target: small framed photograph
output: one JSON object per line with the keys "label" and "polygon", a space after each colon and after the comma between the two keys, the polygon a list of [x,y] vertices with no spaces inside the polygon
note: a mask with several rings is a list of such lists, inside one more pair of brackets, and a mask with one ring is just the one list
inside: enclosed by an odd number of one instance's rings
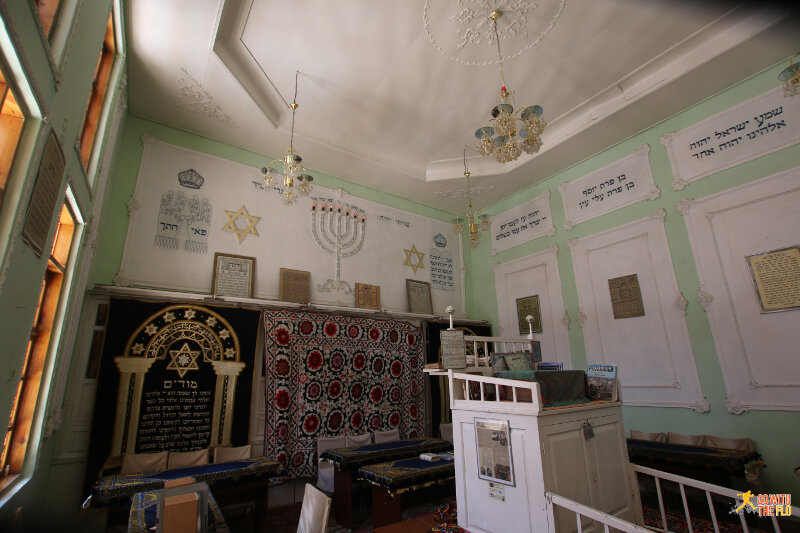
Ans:
{"label": "small framed photograph", "polygon": [[229,297],[252,298],[253,294],[255,266],[256,258],[222,253],[217,252],[214,256],[214,268],[212,278],[212,295],[216,297],[220,296]]}
{"label": "small framed photograph", "polygon": [[406,279],[409,313],[427,314],[432,315],[433,313],[431,293],[431,288],[428,282],[421,281],[410,279]]}
{"label": "small framed photograph", "polygon": [[356,307],[365,309],[380,310],[380,287],[366,284],[356,283],[355,288]]}
{"label": "small framed photograph", "polygon": [[310,272],[280,268],[280,300],[285,302],[302,303],[310,303]]}
{"label": "small framed photograph", "polygon": [[514,486],[515,484],[511,445],[509,424],[508,420],[487,419],[474,417],[475,437],[477,449],[478,471],[479,478],[489,481]]}

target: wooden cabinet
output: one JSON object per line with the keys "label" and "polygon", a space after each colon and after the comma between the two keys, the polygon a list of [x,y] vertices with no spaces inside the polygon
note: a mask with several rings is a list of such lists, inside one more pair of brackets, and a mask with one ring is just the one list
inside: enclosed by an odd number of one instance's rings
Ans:
{"label": "wooden cabinet", "polygon": [[[551,492],[635,523],[641,523],[641,511],[638,507],[637,486],[631,472],[624,433],[620,404],[591,404],[570,408],[544,409],[535,401],[528,403],[497,401],[472,401],[462,395],[452,395],[451,399],[456,459],[456,485],[459,525],[474,533],[526,532],[541,533],[552,531],[549,527],[545,493]],[[489,482],[478,478],[474,418],[505,420],[509,423],[515,486],[504,486],[504,501],[492,496]],[[557,508],[555,532],[571,533],[577,530],[575,513]],[[581,524],[584,533],[602,532],[602,528],[588,519]],[[463,379],[479,380],[489,387],[495,378],[469,376]],[[532,398],[538,398],[538,385],[526,382],[516,382],[532,388]],[[457,382],[451,385],[451,392],[464,388]]]}
{"label": "wooden cabinet", "polygon": [[[635,497],[629,472],[629,464],[620,411],[620,407],[616,406],[596,412],[588,411],[577,412],[548,424],[548,416],[541,419],[541,432],[542,465],[544,472],[544,489],[632,522],[636,522]],[[573,512],[558,510],[556,514],[556,531],[568,533],[578,530]],[[595,524],[587,519],[582,525],[584,533],[594,531]]]}

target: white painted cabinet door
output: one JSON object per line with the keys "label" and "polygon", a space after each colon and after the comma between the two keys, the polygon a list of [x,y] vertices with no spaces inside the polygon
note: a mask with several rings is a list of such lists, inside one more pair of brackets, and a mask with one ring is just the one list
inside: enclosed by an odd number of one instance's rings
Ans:
{"label": "white painted cabinet door", "polygon": [[[628,475],[629,465],[624,437],[619,415],[597,417],[589,417],[543,426],[541,430],[545,490],[595,508],[632,522],[636,521],[633,496]],[[578,530],[574,513],[561,509],[556,509],[556,532],[572,533]],[[582,529],[584,533],[592,533],[600,529],[594,521],[583,518]],[[584,423],[590,424],[593,437],[585,437]]]}

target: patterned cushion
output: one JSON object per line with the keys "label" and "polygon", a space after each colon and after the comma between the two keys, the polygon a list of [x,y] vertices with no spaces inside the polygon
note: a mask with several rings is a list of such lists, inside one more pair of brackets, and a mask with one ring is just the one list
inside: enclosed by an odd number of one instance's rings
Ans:
{"label": "patterned cushion", "polygon": [[188,467],[191,466],[199,466],[208,464],[208,449],[205,448],[200,450],[188,452],[170,452],[167,463],[167,469]]}
{"label": "patterned cushion", "polygon": [[161,471],[167,469],[167,465],[169,452],[165,451],[163,452],[147,454],[124,454],[120,474],[131,474],[145,472]]}
{"label": "patterned cushion", "polygon": [[666,442],[666,433],[661,432],[659,433],[652,433],[635,430],[631,430],[631,437],[632,439],[649,441],[654,442]]}
{"label": "patterned cushion", "polygon": [[490,363],[492,367],[492,372],[494,376],[498,376],[499,372],[509,370],[508,366],[505,360],[506,353],[492,353],[491,356]]}
{"label": "patterned cushion", "polygon": [[243,460],[249,460],[251,457],[251,448],[249,444],[244,446],[236,447],[217,447],[214,451],[214,462],[218,463]]}
{"label": "patterned cushion", "polygon": [[374,440],[376,444],[379,443],[390,442],[399,440],[399,431],[397,428],[392,430],[384,431],[378,431],[374,432]]}
{"label": "patterned cushion", "polygon": [[510,370],[534,370],[534,366],[530,352],[523,352],[510,353],[506,355],[504,359]]}

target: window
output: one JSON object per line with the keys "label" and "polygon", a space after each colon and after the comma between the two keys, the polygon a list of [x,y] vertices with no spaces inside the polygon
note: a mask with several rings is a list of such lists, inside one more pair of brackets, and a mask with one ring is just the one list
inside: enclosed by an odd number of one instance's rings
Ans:
{"label": "window", "polygon": [[21,472],[30,437],[31,429],[39,396],[41,380],[50,346],[55,319],[59,306],[76,225],[76,218],[66,202],[62,207],[56,231],[38,301],[25,357],[19,379],[0,458],[1,478]]}
{"label": "window", "polygon": [[60,4],[60,0],[35,0],[40,21],[41,21],[44,32],[48,39],[51,38],[53,30],[53,23],[57,15]]}
{"label": "window", "polygon": [[85,170],[89,168],[89,162],[96,137],[105,94],[108,87],[116,51],[113,15],[113,10],[108,21],[102,49],[96,66],[95,75],[80,138],[79,148],[81,161]]}
{"label": "window", "polygon": [[9,87],[4,72],[0,68],[0,210],[2,207],[12,163],[25,119],[14,95]]}

